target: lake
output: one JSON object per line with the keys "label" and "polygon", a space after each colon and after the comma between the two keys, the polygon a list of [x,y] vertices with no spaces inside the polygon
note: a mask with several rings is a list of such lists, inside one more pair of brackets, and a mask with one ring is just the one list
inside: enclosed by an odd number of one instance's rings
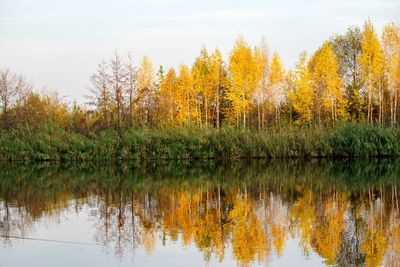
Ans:
{"label": "lake", "polygon": [[347,161],[343,160],[331,161],[324,160],[306,161],[290,159],[282,161],[263,160],[224,162],[206,161],[194,162],[156,161],[110,164],[101,162],[68,164],[54,163],[0,163],[0,266],[172,266],[373,266],[397,266],[400,261],[400,216],[399,203],[400,161],[395,159]]}

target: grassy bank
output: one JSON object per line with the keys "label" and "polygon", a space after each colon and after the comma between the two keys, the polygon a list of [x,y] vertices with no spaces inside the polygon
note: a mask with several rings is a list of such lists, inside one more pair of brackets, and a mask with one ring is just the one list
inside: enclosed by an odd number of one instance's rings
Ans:
{"label": "grassy bank", "polygon": [[176,129],[130,129],[120,132],[116,130],[106,130],[99,133],[86,136],[77,133],[69,132],[53,126],[44,126],[34,131],[24,128],[19,128],[0,132],[0,160],[28,160],[37,161],[52,160],[71,161],[110,160],[155,159],[205,159],[210,158],[225,159],[248,158],[277,158],[296,157],[305,158],[324,157],[329,158],[342,157],[355,158],[400,156],[400,128],[394,127],[382,127],[360,124],[342,124],[327,128],[291,128],[274,131],[261,132],[228,128],[220,130]]}

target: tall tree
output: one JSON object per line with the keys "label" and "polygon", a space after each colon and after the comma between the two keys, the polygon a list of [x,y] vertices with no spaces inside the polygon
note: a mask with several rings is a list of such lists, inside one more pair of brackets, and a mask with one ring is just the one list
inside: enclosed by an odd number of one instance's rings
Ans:
{"label": "tall tree", "polygon": [[222,104],[226,89],[229,86],[228,73],[220,51],[217,49],[210,55],[210,73],[209,77],[212,91],[211,95],[213,100],[215,113],[215,124],[217,128],[220,128],[221,120],[221,110]]}
{"label": "tall tree", "polygon": [[160,89],[158,93],[158,105],[159,119],[161,124],[169,124],[169,123],[173,124],[177,109],[176,96],[177,77],[174,69],[170,68],[167,73],[162,82],[160,86]]}
{"label": "tall tree", "polygon": [[177,122],[181,125],[186,125],[195,123],[199,124],[199,115],[197,107],[198,105],[197,99],[197,95],[194,89],[193,84],[193,80],[189,68],[185,65],[180,65],[179,75],[177,81],[176,101],[178,108],[177,118]]}
{"label": "tall tree", "polygon": [[256,75],[255,79],[258,80],[258,85],[256,88],[254,97],[257,105],[257,113],[258,129],[264,128],[265,116],[265,103],[267,95],[268,71],[269,66],[268,49],[265,39],[263,38],[259,46],[255,48],[254,53],[256,67],[256,71],[254,75]]}
{"label": "tall tree", "polygon": [[391,124],[395,124],[397,121],[398,92],[400,88],[400,24],[390,23],[384,27],[382,36],[383,46],[383,50],[385,58],[385,74],[387,81],[388,90],[390,99],[390,118]]}
{"label": "tall tree", "polygon": [[235,118],[238,127],[241,119],[243,127],[246,127],[249,113],[253,99],[254,93],[258,85],[257,68],[256,60],[253,52],[241,35],[237,40],[230,55],[229,63],[229,67],[231,82],[230,80],[231,85],[227,93],[227,99],[231,102],[232,108],[230,114],[231,120]]}
{"label": "tall tree", "polygon": [[120,56],[115,52],[113,57],[110,60],[110,66],[111,72],[109,76],[109,81],[112,89],[113,103],[114,101],[113,112],[114,116],[113,118],[118,128],[121,128],[122,124],[123,113],[124,105],[124,97],[123,93],[126,83],[126,71],[123,64]]}
{"label": "tall tree", "polygon": [[98,66],[97,71],[93,74],[90,77],[89,95],[87,96],[89,100],[88,104],[94,106],[96,109],[99,121],[107,127],[110,122],[110,117],[112,110],[112,99],[109,81],[108,66],[106,62],[102,61]]}
{"label": "tall tree", "polygon": [[338,117],[343,117],[345,114],[345,105],[344,92],[342,89],[342,81],[339,75],[339,70],[338,61],[329,43],[325,42],[320,49],[315,52],[309,63],[309,66],[311,74],[311,82],[314,93],[314,106],[319,123],[322,123],[322,116],[330,114],[330,119],[332,122],[336,121]]}
{"label": "tall tree", "polygon": [[362,36],[361,30],[358,26],[348,27],[347,32],[343,35],[335,35],[329,42],[338,59],[339,65],[339,73],[346,89],[347,107],[346,108],[351,120],[360,120],[361,113],[363,104],[362,99],[363,79],[358,59],[362,54],[362,50],[361,46]]}
{"label": "tall tree", "polygon": [[295,72],[295,86],[294,91],[289,92],[289,96],[296,118],[296,123],[300,125],[305,124],[309,124],[312,119],[313,95],[313,91],[311,85],[311,77],[308,66],[308,60],[306,52],[302,52],[296,65]]}
{"label": "tall tree", "polygon": [[370,20],[365,23],[364,28],[362,35],[362,54],[359,58],[359,62],[361,66],[362,73],[366,84],[367,96],[368,105],[367,118],[369,122],[373,122],[373,109],[374,101],[376,94],[378,94],[379,114],[379,122],[382,123],[382,107],[383,99],[382,84],[383,61],[384,59],[382,50],[381,45],[375,31],[375,28]]}
{"label": "tall tree", "polygon": [[134,118],[135,104],[137,100],[137,70],[135,66],[133,64],[133,59],[131,54],[129,54],[128,57],[128,61],[126,65],[126,87],[127,103],[128,101],[127,105],[128,113],[127,111],[128,120],[131,126],[132,126],[134,122]]}
{"label": "tall tree", "polygon": [[8,127],[10,124],[9,118],[9,114],[10,108],[17,104],[21,101],[25,94],[29,92],[32,86],[27,82],[23,76],[12,72],[10,69],[0,69],[0,102],[1,114],[0,112],[2,122],[1,127]]}
{"label": "tall tree", "polygon": [[155,105],[155,92],[156,88],[155,83],[155,75],[153,65],[148,57],[143,57],[138,70],[137,79],[138,104],[139,110],[139,114],[141,114],[141,122],[145,124],[149,123],[152,112]]}
{"label": "tall tree", "polygon": [[[204,47],[201,51],[200,56],[196,59],[192,69],[193,85],[196,92],[198,92],[202,100],[204,115],[205,126],[207,127],[209,122],[209,116],[210,112],[209,110],[212,94],[213,93],[212,89],[212,85],[210,81],[210,59],[207,51]],[[200,106],[196,108],[200,111]],[[200,119],[200,125],[202,122],[201,117]]]}
{"label": "tall tree", "polygon": [[269,81],[269,97],[274,107],[275,111],[275,121],[277,126],[281,125],[280,124],[280,108],[285,100],[286,94],[284,85],[285,79],[285,71],[283,67],[278,53],[276,51],[272,57],[271,64],[269,70],[268,83]]}

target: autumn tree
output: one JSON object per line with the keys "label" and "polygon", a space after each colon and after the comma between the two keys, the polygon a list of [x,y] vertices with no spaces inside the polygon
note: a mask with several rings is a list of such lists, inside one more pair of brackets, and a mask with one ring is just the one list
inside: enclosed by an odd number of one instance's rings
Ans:
{"label": "autumn tree", "polygon": [[161,65],[160,65],[156,74],[155,82],[155,86],[157,91],[159,90],[162,83],[164,79],[165,75],[164,67]]}
{"label": "autumn tree", "polygon": [[217,128],[220,128],[221,120],[221,112],[225,95],[226,90],[229,86],[228,72],[220,52],[217,48],[210,56],[209,70],[209,80],[211,88],[211,96],[213,103],[214,108],[213,108],[215,115],[215,124]]}
{"label": "autumn tree", "polygon": [[294,82],[294,90],[290,92],[288,96],[293,107],[293,111],[296,117],[296,123],[300,125],[305,124],[309,124],[313,118],[312,114],[313,102],[313,91],[311,85],[311,77],[308,66],[308,60],[306,52],[302,52],[298,61],[296,64]]}
{"label": "autumn tree", "polygon": [[16,109],[17,113],[15,118],[15,122],[28,125],[32,129],[37,128],[44,124],[49,123],[55,124],[63,128],[68,128],[70,121],[70,113],[67,104],[61,100],[56,92],[45,92],[40,94],[36,92],[30,91],[25,95],[23,100],[17,105]]}
{"label": "autumn tree", "polygon": [[88,103],[96,108],[96,111],[101,122],[108,126],[111,120],[112,108],[112,100],[111,91],[109,83],[109,79],[108,66],[106,62],[102,61],[98,66],[96,73],[95,73],[90,76],[90,80],[91,84],[89,88],[89,93],[88,97],[89,101]]}
{"label": "autumn tree", "polygon": [[346,33],[342,35],[334,35],[329,42],[338,60],[339,66],[339,73],[344,85],[346,89],[346,93],[347,105],[346,109],[351,120],[355,120],[357,121],[361,119],[363,102],[363,78],[358,59],[362,54],[362,50],[361,46],[362,36],[361,29],[357,26],[349,27]]}
{"label": "autumn tree", "polygon": [[156,91],[155,80],[155,75],[153,65],[148,57],[143,57],[138,70],[137,77],[137,98],[138,110],[140,118],[141,123],[146,124],[150,123],[150,118],[152,114],[155,103],[155,95]]}
{"label": "autumn tree", "polygon": [[254,49],[254,53],[256,68],[256,70],[254,74],[258,84],[255,90],[254,95],[255,100],[257,105],[257,121],[258,129],[264,128],[265,116],[265,103],[267,95],[268,73],[269,67],[268,48],[266,43],[264,39],[262,39],[261,44]]}
{"label": "autumn tree", "polygon": [[11,122],[9,116],[10,109],[15,105],[22,101],[23,97],[30,91],[31,91],[32,87],[25,79],[22,75],[14,73],[9,69],[0,69],[0,102],[1,114],[0,112],[1,118],[1,127],[5,128],[10,126]]}
{"label": "autumn tree", "polygon": [[194,123],[199,124],[199,116],[197,94],[193,85],[193,80],[189,68],[185,65],[180,65],[179,75],[177,80],[176,91],[176,103],[178,107],[177,118],[177,123],[181,125],[193,124]]}
{"label": "autumn tree", "polygon": [[113,119],[117,127],[121,128],[122,124],[124,105],[124,96],[123,92],[126,84],[126,71],[123,64],[122,59],[119,55],[115,52],[113,57],[110,60],[110,68],[111,72],[109,76],[109,81],[111,88],[112,92],[111,94],[114,104],[112,108],[113,110]]}
{"label": "autumn tree", "polygon": [[384,57],[385,57],[385,64],[384,69],[386,78],[390,101],[390,118],[391,124],[395,124],[397,121],[398,92],[400,87],[400,27],[398,24],[390,23],[384,27],[382,36]]}
{"label": "autumn tree", "polygon": [[131,126],[134,124],[134,118],[135,106],[137,99],[137,75],[138,75],[136,67],[133,64],[133,58],[131,54],[129,54],[128,57],[128,61],[125,67],[126,73],[126,78],[125,83],[126,87],[125,90],[127,105],[126,109],[128,109],[126,113],[128,118],[127,119]]}
{"label": "autumn tree", "polygon": [[344,92],[342,86],[342,81],[339,75],[339,68],[337,59],[331,47],[328,43],[324,43],[320,49],[315,52],[309,63],[309,65],[311,76],[311,82],[313,90],[315,115],[318,119],[319,123],[321,123],[323,114],[330,114],[330,119],[333,123],[337,118],[344,117],[345,113],[345,105]]}
{"label": "autumn tree", "polygon": [[177,79],[175,71],[173,68],[170,68],[167,73],[160,85],[160,89],[158,93],[158,108],[159,122],[162,124],[173,124],[176,116],[177,108],[176,98],[177,96]]}
{"label": "autumn tree", "polygon": [[232,121],[236,121],[236,125],[239,126],[240,119],[242,122],[242,126],[246,127],[248,119],[248,115],[250,111],[253,100],[254,94],[259,82],[257,62],[252,49],[248,46],[243,37],[239,37],[236,42],[232,51],[229,59],[230,83],[231,85],[228,90],[227,94],[227,98],[231,103],[231,109],[228,115]]}
{"label": "autumn tree", "polygon": [[[194,64],[192,68],[192,73],[194,90],[198,93],[202,100],[202,104],[203,108],[202,109],[204,113],[204,119],[205,125],[207,128],[209,123],[210,105],[211,99],[213,91],[212,85],[210,81],[210,59],[207,51],[204,47],[201,51],[200,56],[196,59]],[[200,124],[201,126],[202,120],[200,116]],[[200,110],[200,106],[196,109]]]}
{"label": "autumn tree", "polygon": [[202,113],[199,119],[200,127],[203,121],[206,127],[215,122],[215,124],[219,129],[220,122],[221,104],[223,91],[227,86],[227,72],[225,68],[221,53],[216,49],[210,56],[204,47],[201,51],[200,56],[196,59],[192,69],[192,73],[194,90],[197,92],[198,104],[198,111]]}
{"label": "autumn tree", "polygon": [[364,26],[364,29],[362,35],[362,42],[361,46],[362,50],[362,55],[358,58],[361,68],[365,83],[367,94],[367,116],[368,122],[373,122],[373,109],[374,103],[376,98],[378,98],[379,110],[379,122],[382,123],[383,99],[382,83],[383,61],[384,59],[382,50],[381,45],[375,31],[375,29],[371,21],[367,21]]}
{"label": "autumn tree", "polygon": [[269,69],[268,81],[269,85],[269,97],[270,101],[274,107],[275,111],[275,121],[277,126],[281,125],[280,124],[280,109],[285,100],[286,95],[285,88],[285,72],[280,59],[279,55],[276,51],[272,57],[271,63]]}

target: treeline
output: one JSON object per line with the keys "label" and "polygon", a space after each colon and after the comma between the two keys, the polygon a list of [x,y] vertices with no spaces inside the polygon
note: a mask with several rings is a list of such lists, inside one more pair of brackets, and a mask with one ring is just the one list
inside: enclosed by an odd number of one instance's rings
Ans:
{"label": "treeline", "polygon": [[380,39],[372,23],[367,20],[362,31],[359,27],[351,27],[344,35],[336,35],[324,42],[320,48],[309,57],[306,52],[301,53],[294,69],[285,71],[277,51],[271,55],[264,41],[252,49],[241,36],[237,40],[226,62],[218,49],[210,53],[204,47],[191,67],[182,64],[177,71],[172,68],[165,72],[161,66],[156,74],[148,57],[143,58],[137,70],[133,66],[130,56],[125,64],[117,54],[108,62],[101,63],[96,73],[92,75],[91,99],[96,111],[98,121],[105,126],[114,125],[155,125],[159,126],[172,125],[193,125],[201,128],[211,126],[219,128],[224,124],[247,128],[262,128],[292,124],[299,125],[331,125],[338,120],[365,121],[382,124],[386,123],[397,124],[398,91],[400,86],[400,25],[392,23],[385,26]]}
{"label": "treeline", "polygon": [[400,86],[400,24],[390,23],[385,26],[381,37],[379,37],[371,21],[366,21],[362,30],[357,26],[350,27],[346,33],[332,36],[329,40],[324,41],[320,48],[308,57],[307,52],[302,52],[293,70],[285,70],[277,52],[270,54],[265,41],[253,48],[242,37],[238,38],[226,61],[217,49],[211,53],[203,48],[191,67],[182,64],[177,71],[172,68],[166,71],[161,66],[156,72],[149,58],[144,57],[137,68],[130,55],[126,59],[116,54],[108,61],[100,62],[97,70],[90,78],[90,88],[87,98],[91,108],[86,109],[77,105],[68,105],[58,98],[56,94],[42,94],[34,93],[31,85],[20,76],[3,69],[0,76],[0,92],[1,124],[2,128],[13,128],[19,125],[27,125],[33,128],[48,122],[55,123],[64,128],[87,134],[111,127],[120,129],[145,126],[155,127],[178,126],[189,126],[199,128],[215,127],[220,129],[224,124],[242,128],[256,128],[260,129],[290,125],[331,125],[338,121],[365,122],[397,125],[398,109],[398,93]]}

